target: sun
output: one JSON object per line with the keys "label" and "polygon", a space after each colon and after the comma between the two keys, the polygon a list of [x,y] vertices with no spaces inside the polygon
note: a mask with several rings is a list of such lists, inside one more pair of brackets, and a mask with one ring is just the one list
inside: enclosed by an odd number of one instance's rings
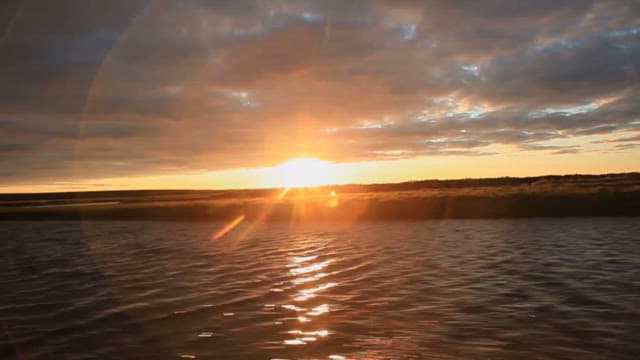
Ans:
{"label": "sun", "polygon": [[301,157],[288,160],[274,168],[279,184],[284,187],[309,187],[327,184],[332,181],[332,162],[310,157]]}

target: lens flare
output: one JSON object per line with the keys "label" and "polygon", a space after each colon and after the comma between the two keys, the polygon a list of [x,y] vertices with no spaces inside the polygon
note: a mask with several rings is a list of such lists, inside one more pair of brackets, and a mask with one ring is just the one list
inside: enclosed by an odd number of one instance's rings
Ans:
{"label": "lens flare", "polygon": [[220,239],[222,237],[238,225],[245,219],[245,215],[240,215],[234,219],[218,231],[213,237],[214,240]]}
{"label": "lens flare", "polygon": [[315,158],[305,157],[302,157],[289,160],[273,168],[274,174],[277,183],[281,186],[289,188],[292,187],[309,187],[321,185],[334,182],[334,170],[331,162]]}

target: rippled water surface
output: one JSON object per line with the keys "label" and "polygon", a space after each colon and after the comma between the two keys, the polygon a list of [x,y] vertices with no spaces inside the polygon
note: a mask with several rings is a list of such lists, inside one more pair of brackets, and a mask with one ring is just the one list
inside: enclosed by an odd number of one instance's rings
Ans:
{"label": "rippled water surface", "polygon": [[636,219],[533,219],[529,220],[469,220],[418,222],[382,222],[345,225],[271,223],[260,226],[242,224],[217,241],[212,238],[225,224],[214,223],[92,222],[1,222],[0,259],[0,358],[85,359],[181,358],[212,359],[536,359],[640,359],[640,221]]}

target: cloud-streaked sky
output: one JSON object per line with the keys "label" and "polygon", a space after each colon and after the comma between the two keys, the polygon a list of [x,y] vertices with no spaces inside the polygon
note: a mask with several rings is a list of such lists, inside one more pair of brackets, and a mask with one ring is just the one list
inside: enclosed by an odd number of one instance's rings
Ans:
{"label": "cloud-streaked sky", "polygon": [[342,180],[353,182],[397,181],[417,178],[528,175],[564,172],[640,171],[640,1],[435,1],[283,1],[209,1],[61,0],[57,1],[11,0],[0,3],[0,191],[56,190],[143,187],[233,187],[260,186],[260,169],[299,156],[314,156],[338,163],[353,163]]}

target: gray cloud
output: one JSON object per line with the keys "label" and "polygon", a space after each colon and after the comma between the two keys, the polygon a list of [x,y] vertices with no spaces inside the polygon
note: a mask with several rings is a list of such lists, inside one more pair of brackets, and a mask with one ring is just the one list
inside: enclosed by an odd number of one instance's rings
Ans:
{"label": "gray cloud", "polygon": [[0,157],[1,175],[7,182],[115,176],[267,165],[301,153],[317,154],[337,161],[406,158],[424,155],[481,155],[495,153],[495,145],[511,147],[512,151],[543,151],[547,153],[581,153],[583,146],[550,144],[555,140],[581,141],[582,136],[601,137],[599,144],[622,150],[636,148],[621,143],[620,134],[626,134],[629,142],[637,142],[640,107],[640,4],[630,1],[236,1],[68,1],[27,3],[20,13],[18,3],[0,6],[0,29],[9,29],[0,46]]}
{"label": "gray cloud", "polygon": [[635,142],[640,143],[640,134],[638,134],[638,135],[620,138],[618,139],[610,140],[610,142],[615,142],[613,143],[622,142]]}

